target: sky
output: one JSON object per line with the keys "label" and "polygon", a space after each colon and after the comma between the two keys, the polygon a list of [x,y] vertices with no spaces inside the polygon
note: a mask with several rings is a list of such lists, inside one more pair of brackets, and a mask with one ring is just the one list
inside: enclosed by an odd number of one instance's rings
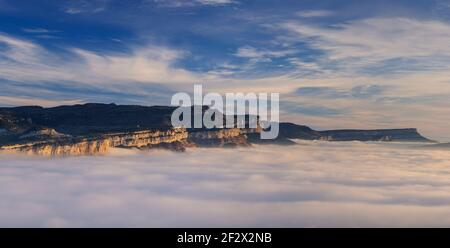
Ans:
{"label": "sky", "polygon": [[275,145],[244,147],[234,149],[204,148],[189,149],[182,154],[164,150],[139,151],[128,149],[117,149],[107,156],[53,158],[0,153],[0,227],[448,227],[450,223],[450,153],[446,150],[422,149],[413,144],[383,143],[299,141],[298,145],[283,147]]}
{"label": "sky", "polygon": [[51,106],[92,102],[151,105],[160,104],[168,105],[173,94],[180,91],[192,92],[194,83],[203,83],[205,91],[222,93],[231,92],[280,92],[281,120],[310,125],[318,129],[343,128],[388,128],[417,127],[425,136],[442,141],[450,141],[450,14],[450,0],[420,0],[374,1],[364,0],[316,1],[308,0],[294,1],[194,0],[190,1],[174,0],[44,0],[40,1],[0,0],[0,106],[36,105]]}

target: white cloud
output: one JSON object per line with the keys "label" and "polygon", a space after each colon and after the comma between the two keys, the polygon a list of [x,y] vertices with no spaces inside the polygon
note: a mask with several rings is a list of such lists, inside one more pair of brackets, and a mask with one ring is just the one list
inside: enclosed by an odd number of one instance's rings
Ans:
{"label": "white cloud", "polygon": [[70,7],[66,9],[65,8],[65,12],[69,14],[77,14],[82,13],[82,10],[77,8]]}
{"label": "white cloud", "polygon": [[[388,88],[377,100],[370,99],[359,99],[309,98],[302,96],[299,104],[318,103],[323,106],[332,106],[347,112],[332,119],[333,127],[350,128],[383,128],[395,126],[413,126],[418,127],[437,140],[449,140],[449,130],[445,127],[449,120],[449,103],[446,99],[450,96],[450,46],[450,24],[438,21],[429,21],[404,18],[373,18],[351,21],[330,26],[318,26],[296,21],[292,21],[281,24],[288,34],[281,35],[278,39],[292,46],[300,42],[322,52],[313,62],[304,62],[301,57],[288,59],[299,70],[291,74],[292,78],[298,80],[298,85],[339,88],[351,88],[361,84],[375,83]],[[303,116],[292,117],[292,114],[286,113],[286,118],[324,128],[331,119]],[[388,99],[398,99],[390,103]]]}
{"label": "white cloud", "polygon": [[27,82],[48,81],[71,81],[84,83],[110,84],[119,82],[164,83],[192,83],[200,81],[200,77],[186,70],[177,68],[172,64],[183,56],[183,52],[168,48],[149,45],[145,47],[138,47],[134,48],[132,53],[126,54],[118,54],[102,55],[95,52],[76,48],[66,50],[71,55],[69,59],[53,52],[39,45],[32,42],[5,35],[0,34],[0,44],[6,45],[6,48],[0,50],[0,54],[3,58],[0,62],[0,78],[15,81]]}
{"label": "white cloud", "polygon": [[59,32],[60,31],[46,29],[44,28],[26,28],[22,29],[22,30],[27,33],[38,34],[46,34]]}
{"label": "white cloud", "polygon": [[[113,90],[118,84],[122,93],[138,89],[124,86],[133,83],[148,85],[155,83],[162,84],[174,90],[191,91],[194,83],[204,83],[207,91],[228,92],[281,92],[283,100],[290,100],[289,93],[300,87],[317,86],[348,89],[363,84],[376,84],[390,89],[375,99],[321,99],[304,97],[295,101],[306,106],[316,105],[344,110],[345,114],[330,118],[306,116],[299,114],[285,113],[284,119],[309,124],[322,128],[369,128],[418,127],[433,138],[439,140],[450,140],[448,124],[450,120],[448,96],[450,98],[450,49],[448,45],[450,38],[450,25],[442,22],[417,20],[402,18],[377,18],[373,19],[358,20],[329,27],[319,27],[293,21],[281,25],[287,32],[280,38],[280,47],[241,46],[234,55],[249,60],[247,64],[233,64],[217,68],[204,73],[190,71],[177,66],[177,62],[191,55],[187,52],[167,47],[150,44],[138,47],[129,46],[130,53],[97,52],[75,48],[65,48],[67,55],[62,55],[30,41],[0,33],[0,78],[13,81],[30,83],[59,82],[71,82],[75,85],[90,85],[103,86]],[[296,70],[274,75],[267,70],[252,74],[261,62],[274,60],[286,58]],[[306,59],[297,55],[298,49],[295,45],[300,41],[323,52],[315,59]],[[147,101],[141,104],[152,104]],[[389,64],[390,59],[395,61]],[[19,97],[28,100],[25,96]]]}
{"label": "white cloud", "polygon": [[84,102],[80,100],[55,100],[39,98],[28,98],[17,96],[1,96],[0,94],[0,106],[33,106],[52,107],[60,105],[67,105],[80,104]]}
{"label": "white cloud", "polygon": [[[450,57],[450,49],[448,45],[450,41],[450,25],[439,21],[422,21],[404,18],[374,18],[372,19],[359,20],[337,25],[327,28],[312,26],[294,22],[285,23],[281,26],[292,32],[299,35],[300,39],[310,39],[308,43],[315,48],[328,52],[329,59],[334,60],[339,60],[360,59],[357,63],[369,63],[380,62],[386,60],[400,58],[410,58],[420,60],[430,61],[434,58],[443,56]],[[358,66],[358,64],[352,64],[352,66]]]}
{"label": "white cloud", "polygon": [[233,0],[152,0],[157,4],[162,7],[185,7],[204,6],[220,6],[239,3],[237,1]]}
{"label": "white cloud", "polygon": [[182,54],[178,51],[162,47],[150,46],[135,50],[132,54],[120,55],[100,55],[96,53],[84,50],[75,49],[74,52],[83,58],[93,77],[97,77],[98,81],[110,80],[119,81],[131,81],[157,83],[192,83],[198,81],[199,77],[187,70],[176,68],[172,65],[176,60],[181,58]]}
{"label": "white cloud", "polygon": [[238,48],[238,49],[234,55],[237,57],[247,58],[254,59],[259,59],[259,60],[271,58],[285,57],[285,56],[294,54],[298,52],[297,50],[291,49],[275,51],[271,50],[259,50],[251,46],[245,46]]}
{"label": "white cloud", "polygon": [[196,2],[197,2],[204,5],[223,5],[227,4],[236,3],[236,1],[230,0],[196,0]]}
{"label": "white cloud", "polygon": [[256,146],[252,148],[224,149],[193,149],[183,154],[164,151],[137,152],[130,150],[118,150],[109,156],[91,157],[73,157],[56,159],[0,154],[0,226],[7,227],[216,227],[379,227],[444,226],[450,225],[450,183],[448,179],[450,155],[447,151],[418,149],[411,144],[367,144],[356,142],[301,142],[296,146],[287,147],[269,146]]}
{"label": "white cloud", "polygon": [[[91,85],[108,87],[108,89],[120,88],[121,92],[129,92],[135,90],[129,83],[135,83],[144,85],[161,84],[169,87],[174,90],[192,91],[192,85],[196,83],[205,83],[207,91],[230,92],[242,91],[247,92],[252,91],[263,92],[273,90],[273,80],[284,80],[287,78],[274,77],[254,80],[250,79],[236,79],[224,78],[224,75],[237,68],[233,65],[226,65],[222,68],[226,70],[219,73],[197,73],[176,66],[177,62],[190,54],[186,52],[171,48],[149,44],[144,46],[136,47],[130,47],[131,53],[101,53],[78,48],[63,48],[65,53],[54,52],[34,42],[4,34],[0,34],[0,45],[4,47],[0,51],[0,79],[37,85],[49,82],[55,84],[70,83],[81,88]],[[291,90],[295,82],[278,85],[275,92]],[[124,89],[124,85],[130,85],[128,89]],[[35,101],[42,102],[42,98]],[[279,56],[275,53],[270,56]],[[146,102],[142,104],[150,104]]]}
{"label": "white cloud", "polygon": [[79,0],[77,1],[71,1],[63,7],[63,11],[68,14],[72,15],[81,14],[93,14],[104,11],[106,8],[110,0]]}
{"label": "white cloud", "polygon": [[334,12],[326,10],[311,10],[307,11],[301,11],[297,12],[297,16],[305,18],[322,17],[324,17],[334,15]]}

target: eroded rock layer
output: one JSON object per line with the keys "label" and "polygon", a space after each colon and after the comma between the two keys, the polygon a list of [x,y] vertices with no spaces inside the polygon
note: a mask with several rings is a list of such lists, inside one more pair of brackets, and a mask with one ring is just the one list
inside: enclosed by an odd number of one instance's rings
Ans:
{"label": "eroded rock layer", "polygon": [[[344,130],[316,131],[306,126],[289,123],[280,123],[278,139],[270,140],[262,140],[259,134],[263,131],[257,124],[258,128],[247,128],[186,129],[182,127],[172,127],[170,118],[175,107],[156,106],[152,107],[108,104],[86,104],[84,105],[63,106],[52,108],[45,108],[34,106],[10,108],[0,108],[0,150],[17,151],[33,154],[54,156],[77,155],[90,155],[105,154],[113,147],[142,149],[151,149],[158,148],[182,151],[189,147],[225,147],[248,146],[254,143],[261,144],[272,144],[285,145],[294,144],[293,139],[340,141],[389,141],[432,142],[419,134],[416,129],[356,130]],[[250,120],[248,115],[244,119],[247,125]],[[235,115],[233,126],[235,127],[238,120]],[[228,119],[223,116],[217,118]]]}

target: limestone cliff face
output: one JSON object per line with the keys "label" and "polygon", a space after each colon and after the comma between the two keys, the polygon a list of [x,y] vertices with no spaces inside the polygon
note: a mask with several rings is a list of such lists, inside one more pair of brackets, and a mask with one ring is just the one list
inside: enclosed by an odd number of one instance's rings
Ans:
{"label": "limestone cliff face", "polygon": [[189,141],[197,146],[206,147],[228,147],[243,146],[247,146],[251,145],[251,144],[246,134],[256,134],[261,132],[260,128],[251,129],[249,128],[244,129],[234,128],[229,129],[207,130],[189,133]]}
{"label": "limestone cliff face", "polygon": [[81,138],[77,139],[73,138],[60,139],[45,141],[40,141],[4,146],[0,149],[24,152],[30,154],[51,156],[84,155],[97,155],[106,154],[111,147],[141,148],[152,145],[164,143],[168,143],[180,141],[187,139],[188,135],[187,131],[184,129],[171,129],[173,130],[159,131],[161,130],[151,131],[143,131],[127,133],[123,133],[107,134],[96,137],[88,138]]}
{"label": "limestone cliff face", "polygon": [[82,138],[76,138],[64,136],[60,138],[8,145],[2,146],[0,150],[6,150],[23,152],[29,154],[48,156],[66,156],[89,155],[98,155],[107,154],[111,147],[146,149],[155,148],[162,148],[177,151],[183,151],[188,147],[204,146],[213,147],[238,146],[250,146],[246,134],[259,132],[259,129],[236,129],[238,128],[198,131],[189,133],[185,128],[178,128],[166,130],[152,130],[123,133],[113,133],[100,135],[96,137]]}
{"label": "limestone cliff face", "polygon": [[36,144],[32,144],[29,146],[22,146],[15,150],[21,151],[31,155],[56,156],[65,156],[88,155],[97,155],[106,154],[111,146],[111,142],[107,138],[102,140],[83,140],[78,142],[72,143],[52,143]]}
{"label": "limestone cliff face", "polygon": [[[433,142],[423,136],[415,129],[354,130],[339,130],[317,131],[305,126],[289,123],[280,123],[279,134],[275,140],[264,140],[260,139],[261,128],[252,129],[248,128],[228,128],[187,130],[183,128],[173,128],[171,121],[171,115],[176,108],[171,106],[154,106],[150,107],[130,105],[100,104],[90,104],[45,108],[37,106],[28,106],[9,108],[0,108],[0,150],[10,150],[42,155],[62,156],[67,155],[93,155],[107,153],[111,147],[118,147],[143,149],[160,148],[178,151],[183,151],[188,147],[202,146],[207,147],[247,146],[254,143],[259,144],[273,144],[286,145],[295,144],[294,139],[341,141],[386,141],[409,142]],[[250,116],[245,116],[244,123],[249,125],[251,121]],[[235,125],[240,118],[234,117]]]}
{"label": "limestone cliff face", "polygon": [[259,133],[261,129],[247,129],[232,128],[228,129],[209,130],[193,132],[189,133],[189,138],[194,139],[219,139],[230,138],[238,136],[247,134],[248,133]]}
{"label": "limestone cliff face", "polygon": [[111,146],[116,147],[134,147],[139,148],[147,146],[152,145],[163,143],[170,143],[183,140],[188,138],[188,132],[183,128],[174,129],[163,131],[141,131],[137,132],[127,133],[112,134],[106,135],[106,139],[107,139],[111,142]]}

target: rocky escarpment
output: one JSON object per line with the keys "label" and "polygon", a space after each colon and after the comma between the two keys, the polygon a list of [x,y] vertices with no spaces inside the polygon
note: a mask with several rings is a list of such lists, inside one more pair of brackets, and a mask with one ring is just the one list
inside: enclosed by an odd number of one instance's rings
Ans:
{"label": "rocky escarpment", "polygon": [[[189,147],[224,147],[247,146],[254,144],[275,144],[284,145],[295,144],[294,139],[338,141],[403,141],[432,142],[421,135],[415,129],[357,130],[342,130],[316,131],[306,126],[289,123],[279,123],[279,134],[277,138],[272,140],[264,140],[260,139],[261,128],[236,128],[238,119],[235,115],[233,128],[201,129],[186,129],[182,127],[172,127],[170,119],[175,107],[156,106],[152,107],[108,104],[87,104],[83,105],[65,106],[51,108],[34,107],[0,108],[0,150],[10,150],[42,155],[91,155],[107,153],[113,147],[144,149],[161,148],[182,151]],[[244,120],[248,125],[251,116],[245,116]],[[217,117],[226,120],[225,116]]]}
{"label": "rocky escarpment", "polygon": [[394,129],[372,130],[335,130],[323,131],[319,132],[321,140],[334,141],[350,141],[354,140],[363,141],[387,141],[410,142],[435,142],[422,136],[415,128],[407,128],[405,129]]}
{"label": "rocky escarpment", "polygon": [[303,125],[299,125],[291,123],[279,123],[279,133],[277,138],[273,140],[263,140],[259,138],[259,135],[253,134],[249,134],[249,138],[252,143],[265,144],[270,144],[289,145],[296,144],[291,140],[295,139],[310,140],[319,140],[322,136],[319,132],[314,130],[309,127]]}
{"label": "rocky escarpment", "polygon": [[210,146],[219,147],[228,147],[243,146],[247,146],[251,145],[251,143],[247,136],[253,134],[257,135],[261,132],[261,128],[253,128],[255,129],[248,128],[244,129],[234,128],[228,129],[218,129],[212,130],[194,131],[189,134],[189,141],[201,147],[212,147]]}
{"label": "rocky escarpment", "polygon": [[112,146],[108,139],[100,139],[96,140],[86,139],[82,139],[78,140],[74,140],[68,141],[63,140],[42,142],[35,142],[23,144],[10,145],[2,147],[2,150],[10,151],[14,151],[26,153],[32,155],[55,156],[65,156],[72,155],[70,156],[81,155],[89,155],[106,154]]}
{"label": "rocky escarpment", "polygon": [[[245,146],[249,145],[247,134],[260,132],[260,129],[240,128],[225,128],[212,130],[204,128],[188,130],[184,128],[173,128],[170,120],[174,107],[156,106],[152,107],[136,106],[127,106],[111,104],[86,104],[84,105],[64,106],[52,108],[44,108],[35,106],[11,108],[0,108],[0,126],[1,130],[0,149],[18,151],[42,155],[89,155],[106,153],[112,147],[145,149],[160,148],[183,151],[188,147],[214,147]],[[203,107],[204,112],[209,108]]]}
{"label": "rocky escarpment", "polygon": [[258,132],[258,129],[239,129],[235,128],[204,131],[199,131],[190,133],[184,128],[175,128],[168,130],[157,130],[141,131],[125,133],[115,133],[99,135],[85,138],[79,137],[75,138],[71,137],[62,137],[31,141],[5,145],[0,148],[4,150],[17,151],[32,154],[52,156],[83,155],[91,155],[106,154],[112,147],[125,148],[134,148],[143,150],[154,148],[161,148],[179,151],[183,151],[188,147],[223,147],[246,146],[250,145],[246,135],[250,133]]}
{"label": "rocky escarpment", "polygon": [[69,155],[87,155],[104,154],[108,152],[110,148],[114,147],[143,149],[154,145],[158,145],[164,143],[180,142],[186,140],[188,136],[187,130],[180,128],[162,131],[160,130],[153,130],[123,133],[116,133],[97,135],[90,137],[75,137],[54,138],[22,142],[15,144],[4,145],[0,148],[4,150],[10,150],[24,152],[31,154],[46,155],[54,155],[58,156]]}
{"label": "rocky escarpment", "polygon": [[53,129],[60,133],[74,136],[91,135],[96,133],[127,132],[152,129],[167,129],[171,128],[171,115],[176,107],[162,106],[154,106],[150,107],[130,105],[100,104],[89,103],[82,105],[62,106],[51,108],[44,108],[37,106],[30,106],[10,108],[0,108],[0,128],[4,128],[15,133],[22,133],[34,128],[44,127]]}
{"label": "rocky escarpment", "polygon": [[397,142],[421,142],[434,143],[436,142],[421,135],[418,130],[413,128],[397,129],[362,130],[336,130],[320,131],[314,130],[306,126],[289,123],[280,123],[279,131],[280,130],[278,138],[274,140],[260,140],[258,136],[254,135],[249,135],[249,138],[255,143],[263,144],[267,143],[272,144],[274,143],[279,144],[296,144],[290,140],[294,139],[309,140],[338,141],[366,141]]}

